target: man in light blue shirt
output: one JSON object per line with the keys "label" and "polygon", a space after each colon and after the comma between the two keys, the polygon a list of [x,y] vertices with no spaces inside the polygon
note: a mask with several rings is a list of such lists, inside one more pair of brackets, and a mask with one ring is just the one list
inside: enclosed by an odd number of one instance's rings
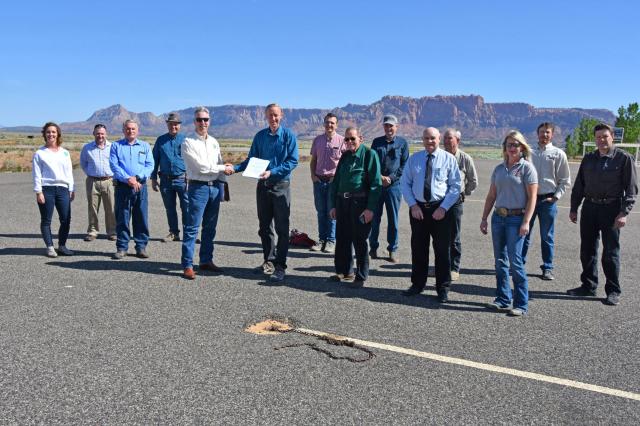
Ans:
{"label": "man in light blue shirt", "polygon": [[85,144],[81,152],[80,159],[81,168],[87,176],[86,181],[86,190],[88,206],[88,229],[84,240],[90,242],[97,238],[99,230],[99,221],[98,214],[101,202],[104,210],[106,232],[110,241],[116,241],[116,224],[114,212],[114,190],[113,173],[110,166],[110,158],[111,144],[107,139],[107,132],[104,124],[96,124],[93,131],[94,141]]}
{"label": "man in light blue shirt", "polygon": [[149,238],[148,215],[148,199],[146,182],[153,170],[154,163],[151,148],[148,143],[138,139],[138,124],[133,120],[126,120],[123,125],[123,131],[125,138],[114,143],[111,148],[110,159],[110,166],[114,174],[115,184],[115,208],[117,240],[116,245],[117,251],[113,259],[123,259],[126,255],[130,238],[129,223],[131,218],[135,244],[136,256],[140,258],[149,258],[146,249]]}
{"label": "man in light blue shirt", "polygon": [[411,241],[412,261],[411,287],[404,294],[408,296],[420,294],[426,285],[428,269],[430,240],[432,237],[435,257],[436,289],[439,303],[448,302],[448,291],[451,279],[449,246],[450,240],[451,216],[448,211],[459,199],[461,179],[457,161],[453,155],[439,148],[440,134],[437,128],[429,127],[423,131],[423,143],[425,150],[413,154],[406,164],[400,183],[403,196],[410,208]]}

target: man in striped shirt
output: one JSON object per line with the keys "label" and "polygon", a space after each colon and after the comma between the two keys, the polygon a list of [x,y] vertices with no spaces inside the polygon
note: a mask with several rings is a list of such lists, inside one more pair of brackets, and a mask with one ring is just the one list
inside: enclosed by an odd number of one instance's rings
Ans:
{"label": "man in striped shirt", "polygon": [[98,215],[101,203],[104,211],[106,232],[110,241],[116,241],[116,224],[114,210],[114,192],[113,173],[109,163],[111,144],[107,139],[107,132],[105,124],[96,124],[93,131],[94,141],[86,144],[81,151],[80,162],[81,168],[87,176],[86,181],[86,190],[88,205],[88,229],[84,240],[88,242],[95,240],[99,232],[99,220]]}

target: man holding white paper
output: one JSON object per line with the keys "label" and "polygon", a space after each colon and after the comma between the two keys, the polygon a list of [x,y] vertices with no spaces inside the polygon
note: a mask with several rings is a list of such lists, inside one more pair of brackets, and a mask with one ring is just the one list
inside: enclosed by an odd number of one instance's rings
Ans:
{"label": "man holding white paper", "polygon": [[[269,127],[258,132],[254,138],[247,158],[241,163],[235,166],[227,163],[225,174],[245,171],[252,159],[267,160],[268,164],[265,171],[259,174],[256,194],[259,225],[259,233],[262,243],[264,261],[256,270],[270,276],[270,281],[279,282],[284,280],[289,241],[290,193],[290,183],[291,173],[298,163],[298,153],[297,138],[293,131],[280,125],[283,115],[281,107],[276,104],[269,104],[264,111]],[[260,166],[254,160],[250,166]],[[274,227],[278,238],[276,244],[274,232]]]}

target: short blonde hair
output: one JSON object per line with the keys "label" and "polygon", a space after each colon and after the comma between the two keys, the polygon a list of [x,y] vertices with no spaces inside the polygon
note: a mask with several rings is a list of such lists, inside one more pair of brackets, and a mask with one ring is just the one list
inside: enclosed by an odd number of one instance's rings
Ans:
{"label": "short blonde hair", "polygon": [[503,157],[507,161],[506,145],[508,139],[513,139],[520,143],[520,145],[522,156],[525,160],[529,160],[531,153],[531,149],[522,133],[517,130],[510,130],[506,135],[502,143]]}

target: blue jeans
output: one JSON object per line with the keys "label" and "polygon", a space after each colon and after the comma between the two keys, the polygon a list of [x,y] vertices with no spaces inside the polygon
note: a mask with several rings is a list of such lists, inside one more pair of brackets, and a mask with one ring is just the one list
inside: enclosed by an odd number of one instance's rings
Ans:
{"label": "blue jeans", "polygon": [[116,247],[118,251],[127,251],[130,237],[129,223],[131,219],[133,230],[133,236],[135,243],[135,250],[139,251],[146,248],[149,238],[148,213],[148,194],[146,184],[143,184],[139,192],[134,192],[132,188],[121,182],[117,182],[115,190],[115,205],[116,227],[117,240]]}
{"label": "blue jeans", "polygon": [[182,226],[185,226],[187,218],[188,202],[188,198],[186,190],[186,182],[184,177],[174,179],[161,177],[160,184],[160,190],[167,217],[169,227],[169,231],[175,235],[179,235],[180,231],[176,207],[176,196],[178,197],[181,211]]}
{"label": "blue jeans", "polygon": [[[491,219],[492,238],[495,262],[497,288],[495,302],[502,306],[510,306],[513,300],[513,307],[521,309],[526,312],[528,308],[528,280],[522,259],[522,250],[524,237],[519,235],[519,230],[524,216],[514,216],[502,217],[494,213]],[[514,288],[513,295],[509,282],[510,274],[513,280]]]}
{"label": "blue jeans", "polygon": [[536,205],[535,210],[530,222],[530,230],[525,239],[522,252],[523,263],[526,263],[526,259],[530,242],[531,235],[534,225],[537,216],[539,219],[539,223],[541,243],[541,248],[543,264],[539,267],[544,271],[553,269],[554,245],[554,232],[555,218],[557,214],[557,204],[554,202],[540,201]]}
{"label": "blue jeans", "polygon": [[182,247],[182,255],[181,262],[183,268],[188,268],[193,266],[193,261],[196,238],[201,224],[202,224],[201,244],[199,254],[199,263],[202,264],[208,263],[213,261],[214,241],[219,213],[220,203],[222,199],[223,191],[223,184],[218,182],[214,185],[210,186],[204,184],[191,182],[188,186],[188,213],[187,221],[184,225],[184,233]]}
{"label": "blue jeans", "polygon": [[60,222],[60,226],[58,234],[58,242],[60,246],[66,245],[70,227],[71,213],[71,202],[68,188],[61,186],[43,186],[42,190],[45,200],[45,204],[38,204],[41,217],[40,227],[43,239],[47,247],[53,246],[53,239],[51,229],[51,225],[54,208],[57,210]]}
{"label": "blue jeans", "polygon": [[388,243],[387,250],[391,252],[397,251],[399,243],[398,238],[398,217],[401,201],[401,192],[399,182],[387,187],[383,188],[379,203],[374,212],[374,216],[369,240],[371,250],[377,250],[379,246],[378,240],[382,213],[383,205],[386,207],[387,219],[387,241]]}
{"label": "blue jeans", "polygon": [[314,198],[315,208],[317,212],[318,227],[319,241],[326,241],[335,242],[336,238],[336,221],[329,217],[329,190],[331,183],[321,181],[313,183]]}

